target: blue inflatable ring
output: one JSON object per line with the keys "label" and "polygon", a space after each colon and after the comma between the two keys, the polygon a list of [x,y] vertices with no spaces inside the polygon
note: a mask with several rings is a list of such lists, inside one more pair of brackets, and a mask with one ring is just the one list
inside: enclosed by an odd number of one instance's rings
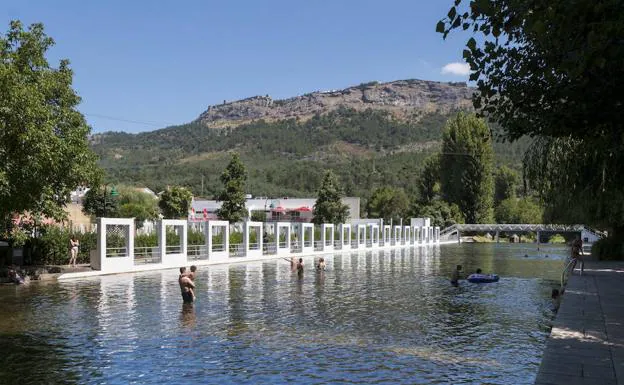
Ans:
{"label": "blue inflatable ring", "polygon": [[498,282],[499,280],[499,276],[495,274],[475,274],[468,275],[467,280],[472,283],[487,283]]}

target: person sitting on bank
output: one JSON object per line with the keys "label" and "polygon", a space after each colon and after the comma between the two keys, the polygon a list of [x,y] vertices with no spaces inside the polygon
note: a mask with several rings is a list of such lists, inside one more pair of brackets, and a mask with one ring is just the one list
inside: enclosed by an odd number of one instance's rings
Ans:
{"label": "person sitting on bank", "polygon": [[462,267],[461,265],[457,265],[456,268],[457,269],[453,271],[451,279],[451,284],[454,286],[458,286],[459,284],[460,273],[462,269]]}
{"label": "person sitting on bank", "polygon": [[193,282],[186,273],[186,267],[180,267],[179,283],[181,291],[182,298],[184,303],[190,303],[194,302],[195,298],[194,291],[195,286]]}

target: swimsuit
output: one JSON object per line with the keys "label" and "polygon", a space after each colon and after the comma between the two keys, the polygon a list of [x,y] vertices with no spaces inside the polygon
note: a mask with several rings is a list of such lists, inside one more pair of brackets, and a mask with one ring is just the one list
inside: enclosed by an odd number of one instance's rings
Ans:
{"label": "swimsuit", "polygon": [[186,303],[192,303],[193,301],[193,296],[190,291],[180,293],[182,294],[183,302]]}

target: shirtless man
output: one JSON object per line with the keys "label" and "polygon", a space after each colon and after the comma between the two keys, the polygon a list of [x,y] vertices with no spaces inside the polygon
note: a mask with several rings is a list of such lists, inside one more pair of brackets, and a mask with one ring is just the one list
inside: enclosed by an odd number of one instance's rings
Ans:
{"label": "shirtless man", "polygon": [[195,286],[193,282],[190,278],[186,273],[186,267],[181,267],[180,270],[179,283],[181,291],[182,298],[184,303],[192,303],[195,299],[194,290]]}
{"label": "shirtless man", "polygon": [[296,263],[296,267],[297,273],[299,278],[303,277],[304,266],[303,259],[301,258],[299,258],[299,260],[297,264]]}

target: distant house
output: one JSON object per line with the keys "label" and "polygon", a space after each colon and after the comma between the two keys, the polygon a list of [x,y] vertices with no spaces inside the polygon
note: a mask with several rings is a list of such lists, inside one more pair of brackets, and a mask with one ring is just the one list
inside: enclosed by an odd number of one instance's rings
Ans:
{"label": "distant house", "polygon": [[[313,216],[312,212],[316,202],[316,198],[251,198],[246,200],[246,206],[250,217],[252,212],[264,212],[266,216],[266,221],[305,222],[311,222]],[[193,200],[191,204],[191,209],[189,213],[189,220],[197,222],[217,219],[217,212],[220,208],[223,202],[212,200]],[[341,201],[349,207],[349,214],[347,219],[359,219],[360,215],[360,197],[345,197]]]}

